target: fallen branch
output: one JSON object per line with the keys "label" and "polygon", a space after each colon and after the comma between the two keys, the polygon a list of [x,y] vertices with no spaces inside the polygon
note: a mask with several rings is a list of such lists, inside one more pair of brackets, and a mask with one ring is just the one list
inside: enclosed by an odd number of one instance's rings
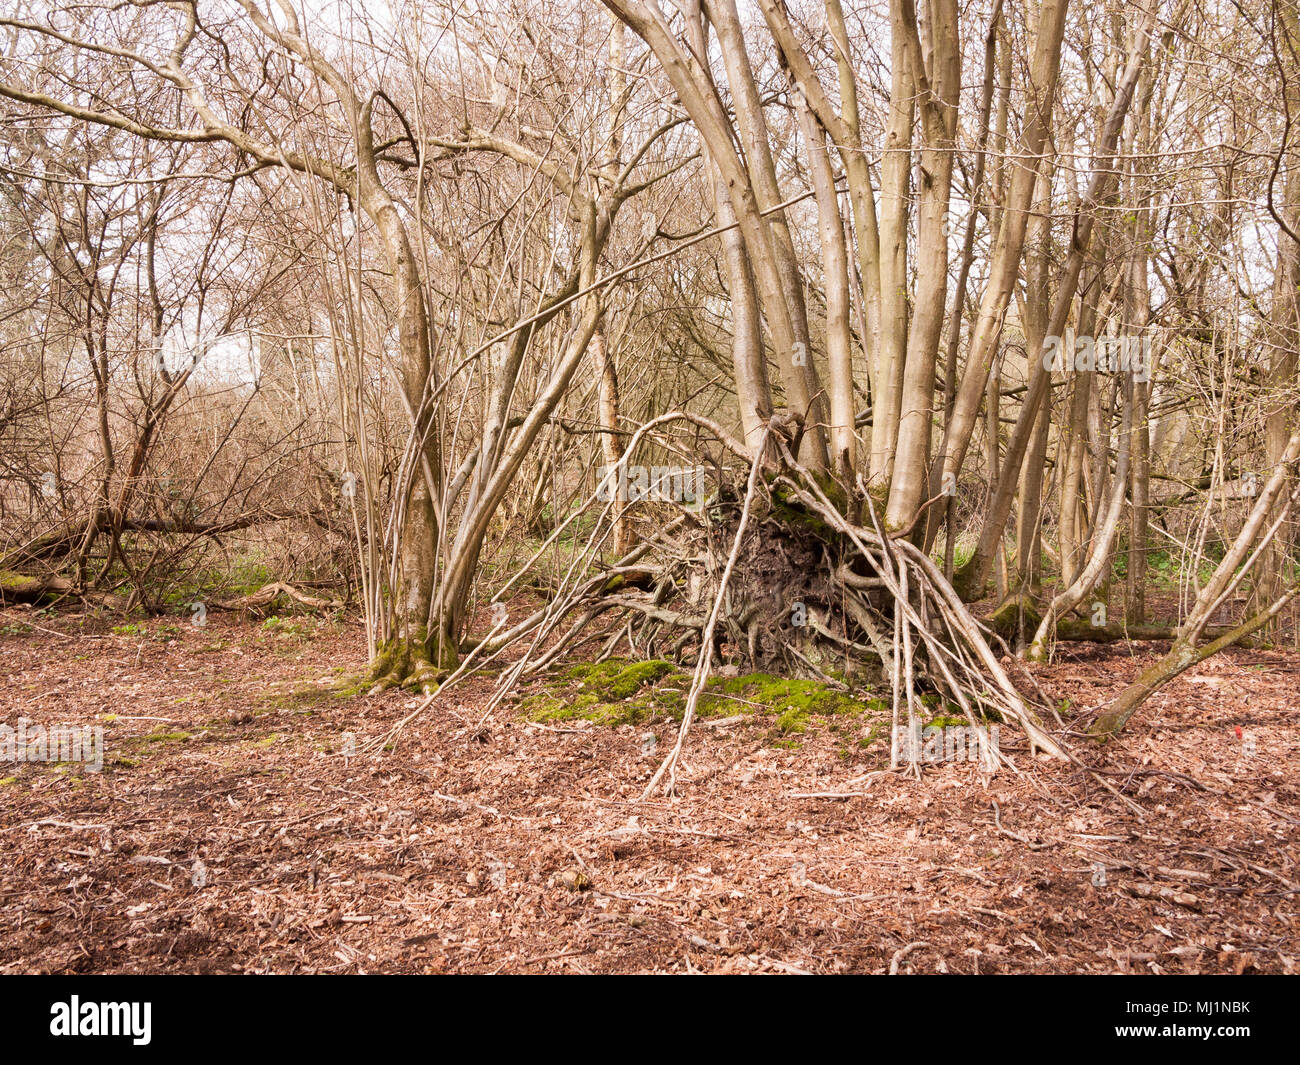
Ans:
{"label": "fallen branch", "polygon": [[256,591],[233,600],[217,601],[211,602],[208,606],[227,611],[243,610],[268,605],[280,596],[284,596],[312,609],[322,610],[329,609],[341,609],[345,604],[340,600],[315,597],[300,591],[287,583],[275,582],[261,587]]}

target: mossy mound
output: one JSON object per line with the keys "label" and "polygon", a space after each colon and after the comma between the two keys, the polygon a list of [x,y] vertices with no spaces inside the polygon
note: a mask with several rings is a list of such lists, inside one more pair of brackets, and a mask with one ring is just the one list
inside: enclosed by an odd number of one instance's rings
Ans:
{"label": "mossy mound", "polygon": [[1029,596],[1013,594],[1005,599],[986,620],[989,627],[1005,640],[1012,641],[1021,638],[1023,633],[1031,637],[1042,621],[1042,613],[1037,603]]}
{"label": "mossy mound", "polygon": [[784,733],[803,732],[818,717],[873,715],[888,712],[888,703],[879,699],[861,700],[816,681],[792,679],[757,673],[710,683],[709,689],[716,689],[719,694],[710,696],[718,704],[733,702],[733,713],[747,709],[777,714],[777,729]]}
{"label": "mossy mound", "polygon": [[[543,690],[522,700],[521,709],[528,720],[557,722],[581,719],[608,726],[642,724],[658,718],[681,720],[692,677],[668,661],[631,662],[611,660],[595,665],[579,665],[568,670]],[[698,702],[696,712],[701,719],[747,713],[776,715],[776,729],[783,733],[802,733],[817,719],[838,716],[873,716],[888,713],[888,703],[879,699],[862,700],[818,682],[757,673],[734,677],[712,677]]]}
{"label": "mossy mound", "polygon": [[969,725],[967,717],[949,714],[937,716],[926,722],[924,727],[931,728],[965,727]]}
{"label": "mossy mound", "polygon": [[636,662],[611,659],[598,664],[574,666],[549,683],[544,690],[522,699],[521,707],[528,720],[558,722],[584,719],[602,725],[638,724],[662,716],[681,718],[691,678],[670,662],[659,660]]}
{"label": "mossy mound", "polygon": [[563,674],[564,679],[578,682],[579,688],[590,694],[598,694],[611,701],[629,698],[647,684],[654,683],[671,674],[686,678],[673,663],[665,660],[656,660],[629,662],[619,659],[612,659],[593,665],[582,664],[572,667]]}

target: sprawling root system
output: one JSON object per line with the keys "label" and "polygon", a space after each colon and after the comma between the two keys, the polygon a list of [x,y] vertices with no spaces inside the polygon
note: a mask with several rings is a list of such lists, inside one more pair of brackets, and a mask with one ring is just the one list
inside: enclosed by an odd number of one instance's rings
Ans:
{"label": "sprawling root system", "polygon": [[552,661],[564,648],[583,639],[595,617],[616,620],[608,650],[625,640],[634,655],[697,663],[707,633],[710,664],[721,661],[744,669],[815,678],[835,685],[886,684],[892,691],[896,722],[913,720],[915,702],[925,693],[936,693],[973,724],[995,719],[1021,728],[1035,748],[1061,756],[1062,750],[1046,732],[1037,711],[1011,681],[988,642],[996,637],[976,622],[932,560],[900,534],[886,535],[876,518],[870,496],[803,469],[784,448],[783,462],[766,466],[750,488],[723,483],[715,498],[666,522],[622,563],[561,593],[541,620],[542,631],[561,633],[534,665]]}

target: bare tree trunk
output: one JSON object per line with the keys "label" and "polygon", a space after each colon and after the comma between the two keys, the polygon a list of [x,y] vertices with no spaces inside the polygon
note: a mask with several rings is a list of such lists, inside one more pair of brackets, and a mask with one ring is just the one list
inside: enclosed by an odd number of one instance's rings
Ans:
{"label": "bare tree trunk", "polygon": [[[1154,194],[1150,186],[1151,164],[1146,161],[1152,147],[1154,118],[1151,104],[1158,70],[1148,63],[1141,77],[1136,108],[1137,128],[1135,139],[1137,150],[1131,177],[1132,186],[1131,203],[1143,202],[1146,208],[1135,212],[1132,230],[1132,248],[1125,285],[1125,336],[1145,338],[1151,317],[1150,270],[1150,244],[1155,225]],[[1133,444],[1131,497],[1126,582],[1125,621],[1131,625],[1146,622],[1146,588],[1148,547],[1151,458],[1150,405],[1154,365],[1149,365],[1147,380],[1135,379],[1135,436]]]}
{"label": "bare tree trunk", "polygon": [[[1108,198],[1115,184],[1113,160],[1119,135],[1147,52],[1146,44],[1155,16],[1148,15],[1137,33],[1138,47],[1131,53],[1098,141],[1091,184],[1076,218],[1074,239],[1056,293],[1056,303],[1047,336],[1062,337],[1089,245],[1098,207]],[[993,505],[985,518],[978,547],[973,557],[956,577],[963,596],[978,597],[1010,513],[1016,485],[1040,405],[1045,401],[1052,374],[1044,365],[1042,349],[1029,348],[1029,379],[1025,399],[1009,442]]]}
{"label": "bare tree trunk", "polygon": [[[721,236],[728,278],[732,320],[732,364],[744,440],[750,448],[758,448],[772,411],[772,398],[763,343],[759,300],[744,238],[738,228],[726,228]],[[730,55],[729,70],[734,66],[736,78],[745,86],[744,125],[750,136],[758,137],[770,171],[762,180],[770,196],[778,196],[767,137],[747,56],[742,47],[741,53]],[[704,165],[719,227],[733,227],[737,220],[726,184],[707,145],[702,145]],[[688,27],[691,45],[701,54],[707,53],[707,29],[698,6],[687,8],[691,16]],[[791,239],[783,212],[773,216],[774,243],[780,248]],[[754,115],[762,127],[753,129]],[[736,26],[728,20],[729,35]]]}
{"label": "bare tree trunk", "polygon": [[[1287,233],[1279,224],[1277,264],[1268,333],[1272,334],[1264,444],[1266,462],[1273,467],[1284,453],[1291,428],[1295,423],[1294,390],[1300,358],[1300,245],[1295,234],[1300,223],[1300,153],[1293,148],[1288,153],[1286,178],[1281,212],[1291,232]],[[1289,524],[1281,528],[1267,551],[1252,601],[1256,608],[1276,600],[1282,593],[1294,556],[1295,532]],[[1284,103],[1292,122],[1300,112],[1300,21],[1294,1],[1277,6],[1283,46],[1278,51],[1277,61],[1288,68]]]}
{"label": "bare tree trunk", "polygon": [[[948,331],[945,358],[945,422],[951,417],[958,379],[957,367],[962,323],[965,316],[968,281],[974,258],[976,228],[986,195],[984,186],[995,76],[1000,70],[998,47],[1001,26],[1002,0],[995,0],[985,41],[984,70],[978,126],[978,145],[974,173],[971,181],[969,210],[958,276],[948,317]],[[950,580],[953,572],[957,491],[955,483],[940,488],[948,491],[943,519],[947,532],[944,557],[944,573]],[[1007,112],[1005,95],[1000,102],[1000,118],[1004,141]],[[1006,74],[1009,88],[1010,67]],[[1002,50],[1009,56],[1009,46]]]}
{"label": "bare tree trunk", "polygon": [[875,356],[880,344],[881,289],[880,238],[870,170],[862,147],[857,93],[847,32],[839,0],[826,0],[827,21],[835,54],[842,113],[837,115],[790,23],[784,0],[758,0],[783,63],[795,87],[837,149],[848,182],[862,304],[863,340],[872,397],[877,392]]}
{"label": "bare tree trunk", "polygon": [[[603,464],[607,469],[617,466],[622,454],[618,433],[619,397],[617,372],[612,354],[608,351],[604,328],[598,328],[591,338],[590,349],[597,382],[597,400],[598,422],[602,430],[600,441]],[[615,513],[610,547],[615,557],[621,557],[631,545],[631,532],[629,518],[624,509],[626,501],[622,478],[615,480]]]}
{"label": "bare tree trunk", "polygon": [[1083,546],[1088,537],[1088,509],[1086,501],[1084,469],[1087,445],[1090,402],[1095,383],[1095,372],[1089,368],[1066,374],[1065,381],[1067,390],[1066,409],[1059,450],[1063,463],[1059,506],[1058,545],[1062,584],[1067,586],[1075,580],[1082,565]]}
{"label": "bare tree trunk", "polygon": [[912,130],[915,111],[915,83],[909,68],[910,58],[903,0],[891,0],[891,90],[881,169],[880,258],[881,297],[880,333],[873,379],[876,391],[872,398],[872,432],[868,479],[884,494],[892,481],[900,415],[908,329],[907,225],[908,221]]}
{"label": "bare tree trunk", "polygon": [[[771,139],[740,22],[735,0],[712,0],[708,12],[717,36],[735,111],[736,124],[759,211],[767,211],[782,201],[770,144]],[[809,415],[808,435],[817,466],[824,464],[826,456],[825,411],[811,357],[812,348],[801,272],[784,210],[766,215],[766,225],[771,235],[771,252],[789,316],[796,354],[788,370],[782,363],[791,405],[802,415]],[[693,28],[699,24],[703,32],[698,0],[692,0],[684,6]],[[751,247],[750,254],[756,256],[760,253]]]}
{"label": "bare tree trunk", "polygon": [[1051,405],[1045,403],[1040,410],[1032,444],[1022,476],[1020,506],[1017,518],[1017,548],[1018,584],[1032,597],[1037,598],[1042,579],[1042,515],[1051,419]]}
{"label": "bare tree trunk", "polygon": [[912,0],[901,0],[925,141],[920,154],[921,185],[917,229],[917,272],[915,312],[909,333],[900,408],[897,454],[885,518],[888,529],[899,529],[911,525],[926,498],[931,444],[935,420],[935,386],[937,353],[944,322],[948,280],[949,207],[960,91],[961,51],[956,0],[931,0],[928,43],[933,57],[928,69],[918,34]]}
{"label": "bare tree trunk", "polygon": [[[1041,544],[1042,512],[1051,416],[1050,396],[1040,409],[1026,462],[1021,473],[1016,531],[1017,583],[1021,590],[1036,598],[1041,578]],[[1054,168],[1049,160],[1044,160],[1040,171],[1033,218],[1028,240],[1031,251],[1027,257],[1025,289],[1021,317],[1028,348],[1041,350],[1049,319],[1048,267],[1050,255],[1050,208]]]}
{"label": "bare tree trunk", "polygon": [[1137,625],[1146,622],[1145,593],[1147,571],[1149,518],[1150,454],[1149,408],[1150,382],[1135,382],[1135,405],[1134,416],[1137,424],[1135,436],[1132,466],[1129,542],[1127,557],[1125,620]]}
{"label": "bare tree trunk", "polygon": [[[1046,144],[1056,92],[1066,12],[1069,0],[1045,0],[1040,11],[1030,74],[1031,90],[1010,188],[1000,212],[1001,225],[997,233],[989,279],[982,298],[956,400],[931,475],[931,494],[936,491],[946,473],[954,481],[959,475],[974,427],[1019,269],[1026,228],[1036,180],[1039,159]],[[932,545],[939,529],[940,514],[931,511],[924,540],[926,550]]]}
{"label": "bare tree trunk", "polygon": [[[1129,624],[1142,624],[1146,620],[1145,597],[1148,545],[1150,466],[1150,442],[1149,409],[1152,382],[1134,379],[1134,420],[1135,428],[1131,469],[1131,486],[1129,538],[1127,557],[1125,619]],[[1125,298],[1125,337],[1144,335],[1150,313],[1150,292],[1147,280],[1147,259],[1144,228],[1139,221],[1134,241],[1134,250],[1130,260]]]}
{"label": "bare tree trunk", "polygon": [[[826,0],[825,6],[830,34],[835,50],[843,125],[841,158],[850,188],[854,229],[865,322],[864,346],[869,375],[874,373],[874,356],[879,344],[881,304],[880,243],[875,202],[870,173],[862,143],[858,97],[848,36],[840,0]],[[842,141],[837,131],[827,128],[833,140]]]}
{"label": "bare tree trunk", "polygon": [[[603,463],[607,469],[616,466],[622,454],[618,433],[619,409],[619,385],[617,368],[613,354],[608,350],[605,330],[602,325],[593,335],[590,346],[597,384],[597,421],[604,432],[599,436]],[[624,69],[626,28],[617,18],[611,18],[606,86],[608,98],[608,161],[602,176],[610,184],[616,181],[622,165],[623,119],[627,79]],[[625,480],[619,477],[615,481],[614,517],[610,548],[616,559],[626,553],[632,541],[630,519],[623,509],[626,502]]]}
{"label": "bare tree trunk", "polygon": [[[739,409],[745,442],[751,448],[757,448],[772,411],[772,400],[767,373],[767,361],[763,346],[758,298],[743,238],[737,229],[730,229],[721,236],[728,275],[732,322],[732,354]],[[719,224],[725,226],[734,222],[734,213],[721,177],[714,171],[712,178],[715,208]]]}
{"label": "bare tree trunk", "polygon": [[[994,362],[985,391],[984,424],[984,441],[986,476],[984,507],[985,513],[989,510],[995,497],[1001,468],[1001,393],[1003,381],[1002,370],[1005,359],[1005,353]],[[999,596],[1004,595],[1006,590],[1004,586],[998,586],[995,590]]]}
{"label": "bare tree trunk", "polygon": [[358,131],[358,202],[378,229],[392,278],[401,362],[401,380],[417,455],[414,472],[410,479],[401,538],[401,585],[396,589],[397,647],[390,650],[396,669],[413,683],[430,683],[434,669],[455,665],[457,648],[438,635],[431,639],[428,620],[434,599],[438,524],[434,501],[440,497],[442,466],[431,395],[432,366],[428,317],[422,283],[407,230],[396,205],[378,177],[371,127],[371,103],[363,106]]}
{"label": "bare tree trunk", "polygon": [[[1264,441],[1265,460],[1270,466],[1276,464],[1284,453],[1289,431],[1295,423],[1294,388],[1300,351],[1300,303],[1297,299],[1300,274],[1296,243],[1282,237],[1279,268],[1279,282],[1274,298],[1274,321],[1275,337],[1268,380],[1270,409],[1266,415]],[[1285,525],[1271,544],[1261,570],[1253,602],[1259,607],[1276,599],[1287,582],[1286,573],[1293,563],[1295,536],[1293,527]],[[1288,198],[1293,191],[1300,193],[1300,176],[1293,172],[1288,181]],[[1300,195],[1291,204],[1290,218],[1294,221],[1300,218]]]}
{"label": "bare tree trunk", "polygon": [[1101,582],[1111,563],[1112,551],[1118,532],[1128,485],[1133,429],[1133,382],[1129,378],[1124,389],[1122,428],[1112,492],[1105,514],[1100,517],[1090,556],[1078,577],[1050,602],[1026,655],[1032,661],[1044,661],[1047,653],[1047,643],[1053,634],[1057,620],[1074,608]]}
{"label": "bare tree trunk", "polygon": [[856,468],[855,408],[853,392],[848,265],[843,223],[828,154],[825,133],[802,94],[798,94],[797,111],[804,138],[808,146],[809,171],[817,205],[826,303],[826,338],[830,421],[831,469],[849,483]]}
{"label": "bare tree trunk", "polygon": [[[787,291],[791,282],[776,244],[780,243],[762,215],[751,171],[733,144],[730,118],[724,110],[711,77],[694,54],[684,49],[672,32],[659,8],[638,0],[603,0],[604,5],[641,37],[653,51],[711,153],[726,185],[755,275],[764,315],[777,357],[788,405],[807,422],[803,442],[809,446],[808,462],[816,469],[826,467],[825,406],[806,340],[799,339],[797,305],[792,306]],[[688,23],[699,24],[702,18],[686,4]],[[734,44],[722,47],[733,59],[740,54]]]}

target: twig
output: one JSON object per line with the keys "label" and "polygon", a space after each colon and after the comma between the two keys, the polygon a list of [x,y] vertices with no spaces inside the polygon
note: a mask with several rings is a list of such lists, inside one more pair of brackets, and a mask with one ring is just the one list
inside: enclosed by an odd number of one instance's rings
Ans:
{"label": "twig", "polygon": [[932,946],[929,941],[916,941],[906,945],[895,953],[891,960],[889,970],[889,975],[898,975],[900,963],[916,950]]}
{"label": "twig", "polygon": [[701,639],[695,674],[675,744],[642,793],[642,799],[647,799],[659,785],[665,775],[669,773],[669,793],[675,782],[675,770],[701,694],[711,672],[712,662],[713,634],[724,602],[729,581],[737,560],[751,513],[768,438],[776,421],[775,417],[765,428],[756,448],[747,484],[746,495],[732,548],[719,583],[718,591]]}

